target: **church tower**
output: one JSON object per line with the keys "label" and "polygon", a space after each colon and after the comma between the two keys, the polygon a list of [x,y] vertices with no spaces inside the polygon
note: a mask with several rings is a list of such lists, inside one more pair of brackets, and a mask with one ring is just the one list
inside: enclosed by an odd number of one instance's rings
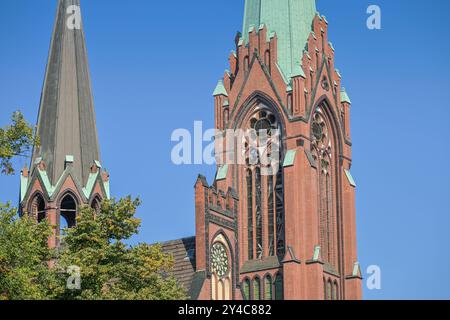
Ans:
{"label": "church tower", "polygon": [[58,246],[60,233],[63,228],[75,226],[77,212],[81,206],[88,205],[98,209],[101,200],[109,197],[109,176],[102,168],[100,156],[90,76],[79,0],[58,0],[56,19],[53,31],[41,99],[37,127],[37,132],[40,138],[40,145],[34,148],[30,168],[23,169],[21,177],[20,206],[22,215],[30,215],[39,222],[46,218],[53,227],[53,235],[49,240],[49,246],[54,247]]}
{"label": "church tower", "polygon": [[[229,55],[230,68],[218,83],[214,93],[216,135],[216,150],[223,150],[222,154],[216,154],[219,163],[214,183],[210,186],[204,177],[200,176],[195,186],[196,222],[196,255],[193,298],[204,299],[317,299],[322,300],[361,299],[361,273],[357,255],[356,239],[355,182],[350,172],[352,163],[352,141],[350,131],[350,118],[351,102],[341,83],[341,75],[335,67],[335,50],[328,38],[328,23],[325,17],[317,13],[314,0],[246,0],[242,34],[236,36],[236,50]],[[235,134],[232,139],[221,139],[232,131],[254,129],[256,140],[261,141],[260,133],[278,132],[277,139],[267,146],[270,155],[277,146],[278,161],[268,166],[257,161],[261,147],[253,148],[247,139]],[[237,160],[243,156],[243,163]]]}

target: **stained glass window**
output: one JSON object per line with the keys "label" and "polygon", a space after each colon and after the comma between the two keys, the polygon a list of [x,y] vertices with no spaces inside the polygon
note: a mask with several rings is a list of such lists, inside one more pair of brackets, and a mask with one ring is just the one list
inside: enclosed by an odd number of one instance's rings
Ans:
{"label": "stained glass window", "polygon": [[281,275],[282,274],[277,274],[276,278],[275,279],[275,299],[278,300],[282,300],[284,299],[283,290],[283,279]]}
{"label": "stained glass window", "polygon": [[248,225],[248,260],[252,260],[254,256],[253,255],[253,183],[252,172],[249,168],[247,171],[247,203]]}
{"label": "stained glass window", "polygon": [[333,159],[333,154],[332,133],[321,108],[318,108],[313,116],[313,121],[311,125],[312,149],[311,151],[318,166],[318,179],[319,221],[319,227],[320,243],[322,251],[322,257],[326,263],[334,267],[337,267],[337,245],[336,218],[333,200],[333,174],[334,170]]}
{"label": "stained glass window", "polygon": [[262,198],[261,181],[261,172],[260,168],[256,168],[255,186],[256,190],[256,247],[257,259],[261,259],[263,254],[262,231],[262,201],[261,196]]}
{"label": "stained glass window", "polygon": [[250,281],[251,280],[248,279],[244,280],[243,286],[244,298],[246,300],[250,300]]}
{"label": "stained glass window", "polygon": [[276,226],[277,248],[277,256],[281,258],[284,257],[285,252],[284,233],[284,194],[283,181],[282,170],[280,169],[277,174],[276,179]]}
{"label": "stained glass window", "polygon": [[260,300],[261,298],[261,292],[260,294],[261,289],[261,285],[260,280],[259,278],[255,278],[253,282],[253,300]]}
{"label": "stained glass window", "polygon": [[256,259],[261,259],[265,256],[284,256],[285,249],[284,238],[284,201],[283,172],[281,154],[280,125],[274,113],[260,105],[259,110],[253,114],[248,121],[251,131],[246,141],[247,199],[248,244],[249,260]]}
{"label": "stained glass window", "polygon": [[270,176],[267,176],[267,189],[268,197],[267,195],[268,207],[268,238],[269,252],[269,256],[274,256],[275,254],[274,250],[275,250],[274,224],[274,195],[273,180],[273,176],[268,175]]}
{"label": "stained glass window", "polygon": [[227,275],[229,271],[229,263],[227,251],[225,247],[222,243],[217,242],[213,246],[211,252],[212,272],[213,272],[221,279]]}
{"label": "stained glass window", "polygon": [[222,300],[228,300],[232,298],[231,284],[232,274],[231,253],[229,247],[225,243],[226,239],[223,235],[219,235],[213,243],[211,247],[210,256],[211,283],[211,287],[212,295],[213,299]]}
{"label": "stained glass window", "polygon": [[268,275],[265,277],[264,284],[264,292],[265,292],[264,296],[265,300],[272,300],[272,279],[270,275]]}

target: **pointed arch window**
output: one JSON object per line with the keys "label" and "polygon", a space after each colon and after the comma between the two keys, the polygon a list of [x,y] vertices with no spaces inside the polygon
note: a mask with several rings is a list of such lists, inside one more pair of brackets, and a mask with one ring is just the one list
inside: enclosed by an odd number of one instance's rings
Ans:
{"label": "pointed arch window", "polygon": [[272,176],[267,176],[267,186],[268,218],[268,240],[269,252],[269,256],[274,256],[275,254],[275,227],[274,206],[274,193],[275,193],[273,181],[274,181],[274,177]]}
{"label": "pointed arch window", "polygon": [[76,226],[77,204],[74,198],[74,197],[69,194],[67,194],[62,200],[60,206],[60,231],[64,232],[64,229],[68,228],[72,228]]}
{"label": "pointed arch window", "polygon": [[293,106],[293,98],[292,93],[288,93],[287,96],[287,107],[288,111],[292,114],[294,113]]}
{"label": "pointed arch window", "polygon": [[331,280],[329,280],[327,281],[326,292],[326,300],[331,300],[332,298],[332,284]]}
{"label": "pointed arch window", "polygon": [[[224,300],[224,281],[225,280],[222,279],[218,280],[216,296],[217,298],[217,300]],[[216,275],[215,278],[216,279],[217,279]]]}
{"label": "pointed arch window", "polygon": [[39,223],[46,219],[46,205],[44,200],[41,194],[37,194],[34,198],[31,204],[31,216]]}
{"label": "pointed arch window", "polygon": [[232,298],[231,287],[232,268],[229,249],[227,244],[223,235],[219,235],[216,239],[211,248],[210,258],[211,260],[211,288],[212,296],[211,294],[213,300],[229,300]]}
{"label": "pointed arch window", "polygon": [[276,201],[276,230],[277,246],[276,250],[277,256],[281,258],[284,257],[285,252],[284,231],[284,186],[282,169],[280,168],[276,176],[276,185],[275,189]]}
{"label": "pointed arch window", "polygon": [[249,118],[247,127],[249,131],[245,145],[246,165],[246,187],[248,236],[248,260],[261,259],[268,256],[284,256],[284,199],[283,172],[280,161],[273,163],[274,156],[279,155],[278,160],[282,158],[280,123],[273,112],[261,104]]}
{"label": "pointed arch window", "polygon": [[332,291],[332,300],[337,300],[339,299],[338,294],[338,286],[337,281],[334,281]]}
{"label": "pointed arch window", "polygon": [[248,225],[248,258],[249,260],[253,259],[253,204],[253,174],[251,169],[248,169],[247,172],[247,213],[248,217],[247,221]]}
{"label": "pointed arch window", "polygon": [[261,282],[259,277],[255,277],[255,279],[253,281],[253,300],[261,300]]}
{"label": "pointed arch window", "polygon": [[247,277],[247,279],[245,279],[243,283],[243,287],[244,299],[246,300],[250,300],[251,296],[250,295],[250,281]]}
{"label": "pointed arch window", "polygon": [[282,275],[279,272],[276,276],[275,281],[275,300],[283,300],[284,298],[283,279]]}
{"label": "pointed arch window", "polygon": [[333,194],[333,183],[335,168],[333,153],[334,155],[333,135],[326,117],[323,112],[322,108],[318,108],[314,114],[311,126],[312,146],[312,153],[318,167],[317,176],[318,174],[318,199],[319,221],[319,227],[320,243],[322,250],[322,257],[324,262],[335,268],[337,267],[337,229],[336,212]]}
{"label": "pointed arch window", "polygon": [[244,59],[244,71],[246,75],[249,71],[249,58],[247,55]]}
{"label": "pointed arch window", "polygon": [[266,61],[264,61],[267,68],[270,74],[271,72],[271,59],[270,50],[266,50],[265,53],[264,60]]}
{"label": "pointed arch window", "polygon": [[226,108],[223,113],[223,128],[227,128],[226,127],[229,121],[229,115],[230,113],[228,108]]}
{"label": "pointed arch window", "polygon": [[218,289],[217,291],[218,280],[216,275],[214,273],[211,277],[211,296],[212,300],[218,300],[217,293]]}
{"label": "pointed arch window", "polygon": [[273,296],[272,291],[273,290],[272,285],[272,277],[269,275],[267,275],[264,280],[264,299],[267,300],[272,300]]}
{"label": "pointed arch window", "polygon": [[101,201],[100,197],[96,196],[93,200],[91,204],[91,208],[95,210],[94,211],[98,214],[100,213],[101,207]]}
{"label": "pointed arch window", "polygon": [[256,258],[261,259],[263,255],[263,249],[262,214],[262,199],[261,176],[261,170],[258,166],[256,169],[255,183],[256,199],[256,209],[255,213],[256,217]]}

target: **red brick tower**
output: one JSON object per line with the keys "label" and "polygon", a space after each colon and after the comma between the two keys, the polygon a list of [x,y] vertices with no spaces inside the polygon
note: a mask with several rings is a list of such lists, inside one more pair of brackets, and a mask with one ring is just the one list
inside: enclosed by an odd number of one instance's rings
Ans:
{"label": "red brick tower", "polygon": [[[230,54],[230,70],[226,72],[214,91],[215,111],[215,125],[218,130],[255,129],[279,129],[281,161],[272,175],[263,175],[264,165],[248,162],[249,147],[244,143],[244,150],[238,150],[238,138],[231,144],[227,141],[222,156],[225,162],[219,166],[213,186],[209,186],[204,177],[200,176],[196,184],[196,271],[193,284],[194,299],[361,299],[361,273],[357,257],[355,209],[355,183],[350,173],[352,161],[350,127],[350,99],[341,85],[341,76],[334,66],[334,49],[327,36],[328,23],[325,17],[317,14],[314,0],[245,0],[244,31],[236,37],[236,51]],[[242,164],[235,160],[242,151],[247,161]]]}
{"label": "red brick tower", "polygon": [[79,0],[58,0],[56,21],[53,32],[39,112],[37,128],[41,143],[39,147],[34,149],[30,169],[23,169],[21,177],[20,206],[21,214],[35,217],[38,222],[47,219],[53,227],[53,235],[49,240],[49,244],[52,248],[58,245],[60,233],[63,228],[75,226],[78,209],[85,204],[97,209],[101,200],[109,197],[109,175],[101,168],[94,108],[83,27],[80,18]]}

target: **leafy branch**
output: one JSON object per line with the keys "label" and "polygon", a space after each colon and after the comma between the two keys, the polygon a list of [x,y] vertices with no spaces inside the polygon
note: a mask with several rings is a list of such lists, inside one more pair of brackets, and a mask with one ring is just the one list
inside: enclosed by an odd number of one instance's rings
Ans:
{"label": "leafy branch", "polygon": [[28,157],[31,151],[34,146],[39,146],[40,142],[39,138],[35,133],[34,127],[33,127],[25,120],[23,114],[18,111],[13,113],[12,118],[12,124],[0,129],[0,169],[2,174],[10,175],[15,173],[12,163],[12,159],[15,157]]}

